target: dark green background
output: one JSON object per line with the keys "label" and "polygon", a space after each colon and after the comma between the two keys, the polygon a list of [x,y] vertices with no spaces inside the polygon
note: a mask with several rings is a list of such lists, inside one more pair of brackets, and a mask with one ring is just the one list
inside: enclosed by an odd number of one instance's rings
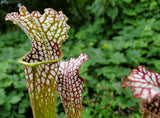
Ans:
{"label": "dark green background", "polygon": [[[19,2],[27,7],[30,12],[36,10],[40,11],[42,14],[44,8],[52,8],[58,11],[62,10],[69,18],[68,23],[71,27],[69,34],[69,38],[63,43],[62,48],[64,55],[64,60],[68,60],[71,57],[78,57],[80,53],[86,53],[90,59],[83,64],[79,72],[81,76],[85,79],[83,97],[83,118],[140,118],[139,99],[133,99],[131,89],[127,89],[123,90],[121,87],[121,82],[125,75],[129,74],[130,70],[140,65],[145,65],[147,69],[153,69],[157,72],[160,72],[160,16],[160,0],[22,0],[8,0],[8,4],[1,1],[0,8],[0,75],[0,118],[32,118],[32,113],[24,74],[22,65],[17,63],[18,59],[26,54],[31,48],[30,42],[27,36],[16,26],[11,23],[13,22],[5,22],[4,18],[7,12],[18,11],[17,3]],[[65,116],[60,98],[58,95],[57,102],[57,118],[64,118]]]}

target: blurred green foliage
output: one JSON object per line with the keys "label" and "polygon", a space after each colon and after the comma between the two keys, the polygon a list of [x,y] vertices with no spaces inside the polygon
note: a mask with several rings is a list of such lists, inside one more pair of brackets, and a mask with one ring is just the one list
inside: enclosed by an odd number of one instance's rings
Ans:
{"label": "blurred green foliage", "polygon": [[0,61],[0,118],[29,118],[28,115],[29,112],[31,115],[31,111],[28,108],[30,107],[30,103],[28,94],[28,90],[27,90],[25,77],[23,71],[23,66],[17,63],[18,58],[19,58],[29,51],[30,49],[30,43],[28,43],[26,35],[22,32],[18,31],[13,31],[15,32],[9,32],[6,34],[1,34],[0,45],[0,52],[1,56]]}
{"label": "blurred green foliage", "polygon": [[[54,2],[56,1],[43,2],[46,4],[37,3],[38,0],[30,1],[24,0],[22,3],[28,7],[29,11],[36,10],[42,11],[46,7],[51,7],[57,10],[62,10],[69,18],[69,25],[71,25],[71,29],[69,32],[69,38],[63,43],[62,48],[64,55],[64,60],[69,60],[68,56],[73,57],[78,57],[81,52],[89,55],[89,60],[82,65],[79,72],[81,76],[85,79],[83,95],[83,118],[140,118],[139,99],[133,99],[131,89],[127,89],[123,90],[121,87],[121,81],[125,75],[129,74],[130,70],[139,65],[145,65],[149,69],[153,69],[157,72],[160,72],[160,52],[159,48],[160,44],[160,1],[154,0],[92,0],[94,1],[88,0],[68,0],[64,2]],[[0,118],[32,118],[31,108],[22,65],[18,64],[17,60],[28,52],[31,46],[29,40],[25,34],[18,30],[19,31],[11,31],[0,35],[0,52],[1,56],[0,61]],[[59,95],[57,101],[57,118],[65,118],[64,110]],[[12,24],[11,27],[15,27]]]}

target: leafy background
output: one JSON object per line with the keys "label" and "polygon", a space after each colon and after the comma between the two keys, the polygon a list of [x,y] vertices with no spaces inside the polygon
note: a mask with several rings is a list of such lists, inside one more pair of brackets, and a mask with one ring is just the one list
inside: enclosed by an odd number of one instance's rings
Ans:
{"label": "leafy background", "polygon": [[[58,11],[61,10],[67,15],[69,19],[68,23],[71,27],[69,32],[69,37],[63,44],[62,48],[64,55],[64,60],[69,60],[68,56],[77,58],[80,53],[86,53],[90,59],[81,66],[79,73],[85,79],[83,95],[83,118],[140,118],[139,99],[133,99],[131,89],[121,89],[121,80],[135,67],[139,65],[145,65],[149,69],[153,69],[157,72],[160,72],[160,52],[159,48],[160,44],[160,1],[156,0],[61,0],[61,2],[50,0],[22,0],[24,1],[16,0],[0,0],[0,13],[1,17],[0,22],[0,78],[0,118],[32,118],[32,112],[25,78],[22,65],[18,64],[17,60],[29,51],[31,47],[28,37],[16,26],[9,22],[5,22],[4,18],[7,12],[18,11],[17,4],[25,5],[31,13],[32,10],[39,10],[42,14],[44,8],[50,7]],[[57,101],[57,118],[66,118],[59,95]]]}

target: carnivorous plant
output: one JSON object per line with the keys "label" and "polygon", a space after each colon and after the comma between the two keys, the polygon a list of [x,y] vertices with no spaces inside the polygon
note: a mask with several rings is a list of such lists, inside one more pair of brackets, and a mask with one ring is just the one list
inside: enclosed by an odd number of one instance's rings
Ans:
{"label": "carnivorous plant", "polygon": [[61,45],[68,37],[67,32],[70,28],[66,22],[68,18],[61,11],[57,12],[50,8],[46,8],[44,11],[44,14],[41,15],[38,11],[34,11],[30,14],[27,10],[23,5],[19,10],[19,15],[17,12],[13,12],[6,15],[5,20],[9,20],[18,25],[26,34],[30,38],[32,46],[31,51],[23,57],[19,59],[19,63],[23,64],[25,74],[30,98],[32,107],[32,110],[34,118],[56,118],[56,109],[57,87],[60,93],[67,117],[70,118],[82,118],[82,99],[83,79],[79,76],[78,71],[83,61],[87,60],[88,56],[85,54],[81,54],[78,59],[71,58],[68,62],[59,61],[64,57],[61,49]]}

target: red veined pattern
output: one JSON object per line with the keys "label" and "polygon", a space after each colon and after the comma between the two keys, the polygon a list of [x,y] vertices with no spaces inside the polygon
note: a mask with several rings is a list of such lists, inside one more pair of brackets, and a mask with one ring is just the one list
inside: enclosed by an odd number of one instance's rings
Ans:
{"label": "red veined pattern", "polygon": [[141,107],[142,114],[142,118],[160,118],[160,87],[159,89],[160,83],[160,74],[158,73],[153,72],[155,71],[149,70],[147,71],[144,66],[138,66],[138,67],[132,70],[129,75],[125,77],[121,84],[122,88],[131,87],[133,92],[133,97],[137,98],[141,98],[142,100],[140,105]]}
{"label": "red veined pattern", "polygon": [[138,66],[137,68],[133,69],[129,75],[125,77],[125,78],[122,82],[121,84],[122,88],[131,87],[133,91],[133,97],[138,98],[136,97],[142,98],[142,100],[149,102],[151,102],[152,98],[156,97],[156,96],[160,95],[160,87],[159,89],[160,81],[160,74],[156,73],[155,72],[150,70],[146,71],[145,67],[143,66]]}
{"label": "red veined pattern", "polygon": [[[32,44],[32,48],[30,52],[28,54],[21,58],[21,62],[22,61],[24,65],[24,69],[26,77],[27,83],[28,88],[31,101],[34,118],[51,118],[56,117],[55,114],[57,91],[58,74],[59,68],[59,61],[50,63],[50,61],[55,60],[61,57],[62,57],[61,46],[62,42],[66,40],[68,38],[67,31],[68,31],[70,27],[66,24],[67,19],[68,19],[61,11],[58,13],[52,9],[48,8],[44,10],[44,14],[41,15],[38,11],[34,11],[30,14],[27,10],[26,7],[22,6],[19,10],[20,13],[14,12],[7,14],[5,20],[9,20],[13,21],[13,23],[18,25],[27,35],[30,39]],[[45,62],[43,63],[32,66],[29,65],[39,63],[40,62]]]}
{"label": "red veined pattern", "polygon": [[80,76],[78,72],[80,67],[84,61],[88,60],[89,57],[85,54],[80,54],[80,55],[77,59],[73,58],[69,58],[71,59],[67,62],[60,61],[59,75],[58,78],[58,90],[60,94],[65,111],[67,118],[81,118],[82,116],[82,97],[83,85],[84,79]]}

